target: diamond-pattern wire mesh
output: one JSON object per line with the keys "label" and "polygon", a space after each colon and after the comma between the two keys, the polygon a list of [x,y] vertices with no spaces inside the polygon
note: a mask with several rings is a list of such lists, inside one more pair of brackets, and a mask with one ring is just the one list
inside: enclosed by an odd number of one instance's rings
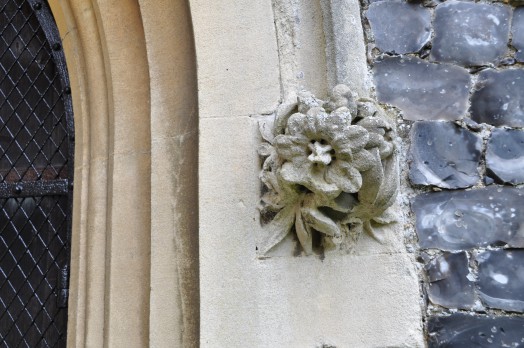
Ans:
{"label": "diamond-pattern wire mesh", "polygon": [[65,346],[65,331],[61,323],[67,319],[67,309],[58,307],[61,288],[65,286],[61,281],[62,267],[68,261],[67,242],[62,233],[67,224],[66,214],[67,208],[67,196],[45,196],[32,198],[12,198],[0,200],[1,213],[0,226],[0,340],[7,347],[46,347]]}
{"label": "diamond-pattern wire mesh", "polygon": [[49,180],[66,177],[68,150],[66,124],[64,114],[64,105],[61,98],[62,88],[59,75],[54,62],[50,46],[32,8],[26,0],[0,0],[0,154],[0,181],[26,181],[42,179]]}
{"label": "diamond-pattern wire mesh", "polygon": [[[67,195],[54,195],[45,189],[40,189],[37,196],[29,197],[23,192],[30,192],[31,182],[44,182],[51,183],[70,179],[67,164],[72,162],[63,92],[65,83],[58,70],[53,52],[62,48],[56,42],[49,44],[36,13],[45,5],[31,0],[0,0],[0,347],[66,347],[66,338],[69,247],[70,209],[71,197]],[[16,185],[15,191],[2,190],[2,185]]]}

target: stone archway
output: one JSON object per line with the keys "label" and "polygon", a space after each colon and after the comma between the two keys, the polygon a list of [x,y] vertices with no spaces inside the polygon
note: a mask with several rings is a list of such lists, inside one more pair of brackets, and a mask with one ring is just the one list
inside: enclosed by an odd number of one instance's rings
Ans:
{"label": "stone archway", "polygon": [[68,345],[72,347],[95,346],[124,346],[129,347],[198,345],[198,281],[197,118],[196,71],[189,6],[186,1],[144,1],[49,0],[50,5],[57,21],[62,38],[71,79],[76,123],[76,181],[74,205],[71,286],[69,312]]}

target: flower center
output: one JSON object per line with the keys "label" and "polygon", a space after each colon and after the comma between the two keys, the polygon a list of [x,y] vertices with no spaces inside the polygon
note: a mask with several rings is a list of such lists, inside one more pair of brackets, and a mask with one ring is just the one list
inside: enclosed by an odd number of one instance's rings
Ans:
{"label": "flower center", "polygon": [[308,160],[314,163],[326,165],[330,164],[332,160],[333,149],[331,145],[322,140],[323,141],[313,141],[307,145],[311,151],[310,155],[308,156]]}

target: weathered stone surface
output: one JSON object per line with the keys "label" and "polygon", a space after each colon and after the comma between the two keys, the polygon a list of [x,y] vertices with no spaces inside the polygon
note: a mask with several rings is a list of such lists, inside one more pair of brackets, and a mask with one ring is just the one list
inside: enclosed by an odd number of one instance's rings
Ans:
{"label": "weathered stone surface", "polygon": [[417,4],[410,4],[402,2],[383,2],[372,3],[367,12],[367,19],[369,20],[374,37],[376,46],[383,52],[394,52],[398,54],[410,53],[418,51],[427,43],[430,38],[431,26],[431,13],[429,9]]}
{"label": "weathered stone surface", "polygon": [[429,338],[429,348],[436,348],[447,347],[451,348],[488,347],[522,347],[524,343],[524,318],[520,317],[481,317],[464,314],[455,314],[445,317],[431,317],[428,324]]}
{"label": "weathered stone surface", "polygon": [[468,262],[468,258],[464,251],[459,253],[447,253],[437,257],[429,263],[426,267],[427,274],[430,282],[428,290],[428,295],[432,303],[449,308],[471,309],[475,301],[473,284],[467,277],[469,273]]}
{"label": "weathered stone surface", "polygon": [[[300,0],[301,5],[319,3],[322,9],[322,17],[317,19],[318,22],[323,22],[324,30],[321,37],[325,42],[325,49],[323,43],[320,47],[308,44],[313,51],[320,51],[327,56],[327,65],[328,85],[347,84],[354,92],[363,97],[368,97],[373,84],[368,69],[366,53],[366,44],[362,25],[356,25],[361,22],[361,3],[356,0],[328,0],[315,2]],[[305,36],[306,41],[302,41],[301,45],[311,41],[307,32]],[[272,3],[287,3],[296,4],[296,1],[280,1]],[[296,38],[290,40],[292,45],[296,45]],[[296,15],[289,19],[289,21],[295,21]],[[283,60],[289,60],[290,56]]]}
{"label": "weathered stone surface", "polygon": [[524,61],[524,7],[519,7],[514,10],[512,21],[512,45],[517,49],[516,56],[517,61],[522,62]]}
{"label": "weathered stone surface", "polygon": [[496,178],[499,182],[515,184],[524,183],[524,131],[520,130],[500,129],[494,129],[487,145],[486,158],[486,163],[488,172],[492,177]]}
{"label": "weathered stone surface", "polygon": [[412,206],[416,216],[416,228],[421,248],[436,248],[453,251],[504,243],[511,247],[524,247],[524,231],[521,227],[524,223],[524,191],[516,188],[491,186],[487,188],[465,191],[447,191],[421,194],[414,199]]}
{"label": "weathered stone surface", "polygon": [[507,51],[507,45],[509,38],[509,23],[511,11],[508,6],[476,3],[459,1],[448,1],[437,6],[434,24],[435,36],[433,40],[433,47],[431,53],[432,60],[457,63],[465,66],[476,65],[482,65],[494,62],[502,57]]}
{"label": "weathered stone surface", "polygon": [[524,250],[494,250],[484,252],[477,256],[477,260],[479,265],[478,280],[479,295],[482,301],[490,307],[511,311],[524,312]]}
{"label": "weathered stone surface", "polygon": [[[226,1],[214,2],[196,0],[191,6],[193,19],[194,35],[198,53],[197,58],[199,94],[199,118],[211,118],[223,115],[263,114],[272,112],[277,107],[281,92],[279,59],[273,11],[270,4],[263,2],[235,2],[235,10],[231,10],[233,2]],[[213,88],[204,88],[200,86],[216,86]]]}
{"label": "weathered stone surface", "polygon": [[[259,170],[260,163],[256,150],[259,142],[258,124],[253,117],[229,117],[226,113],[225,117],[200,119],[201,152],[199,157],[200,227],[199,233],[200,267],[200,308],[205,308],[200,315],[200,344],[201,348],[231,347],[321,347],[321,339],[339,347],[399,347],[403,346],[423,347],[418,276],[413,263],[413,255],[404,251],[402,223],[385,226],[387,236],[399,247],[396,251],[384,252],[385,246],[364,235],[356,249],[359,255],[326,254],[324,261],[317,257],[275,257],[263,260],[256,257],[256,247],[265,240],[265,232],[259,221],[259,213],[256,207],[260,199]],[[377,326],[377,317],[385,319]]]}
{"label": "weathered stone surface", "polygon": [[418,58],[406,57],[386,57],[382,60],[376,62],[374,69],[374,75],[378,99],[383,102],[389,103],[402,109],[404,118],[410,120],[453,120],[460,119],[466,111],[470,85],[470,76],[465,69],[448,64],[439,64],[429,63]]}
{"label": "weathered stone surface", "polygon": [[496,71],[492,69],[487,69],[480,73],[476,86],[476,90],[471,99],[471,118],[477,122],[490,124],[496,126],[524,127],[524,95],[522,92],[524,89],[524,69],[510,69],[502,71]]}
{"label": "weathered stone surface", "polygon": [[463,188],[473,186],[480,178],[477,168],[480,162],[482,139],[477,135],[468,130],[449,122],[422,121],[414,124],[411,130],[411,150],[412,160],[409,175],[412,184],[433,185],[444,188]]}
{"label": "weathered stone surface", "polygon": [[[306,92],[299,94],[296,106],[299,112],[282,114],[276,118],[275,125],[261,120],[261,132],[264,140],[259,149],[259,154],[264,158],[260,178],[267,191],[261,199],[262,216],[274,216],[266,227],[271,233],[264,246],[259,249],[260,255],[264,257],[291,233],[296,235],[304,252],[309,255],[316,251],[321,252],[326,248],[339,246],[346,251],[353,246],[357,238],[347,236],[358,236],[362,230],[374,235],[374,225],[391,223],[394,217],[387,209],[394,203],[398,185],[398,168],[393,140],[396,133],[384,110],[375,102],[369,99],[357,99],[347,85],[336,85],[329,101],[323,101]],[[323,240],[321,244],[315,243],[317,239]]]}

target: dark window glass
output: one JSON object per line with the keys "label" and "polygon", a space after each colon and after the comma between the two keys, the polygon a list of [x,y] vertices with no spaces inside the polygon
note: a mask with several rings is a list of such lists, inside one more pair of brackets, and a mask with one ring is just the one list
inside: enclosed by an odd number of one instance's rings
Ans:
{"label": "dark window glass", "polygon": [[65,62],[57,29],[46,2],[33,0],[0,0],[0,347],[65,347],[66,340],[72,192],[73,134],[73,124],[70,92]]}

